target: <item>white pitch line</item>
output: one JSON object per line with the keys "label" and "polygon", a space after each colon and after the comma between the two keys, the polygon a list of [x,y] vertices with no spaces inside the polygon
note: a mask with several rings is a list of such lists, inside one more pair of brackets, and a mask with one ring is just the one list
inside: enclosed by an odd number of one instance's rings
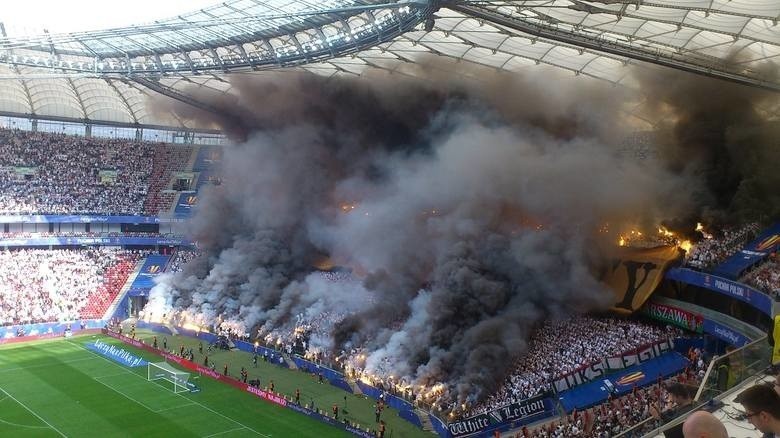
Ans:
{"label": "white pitch line", "polygon": [[[270,438],[270,436],[259,432],[247,426],[208,407],[198,402],[188,398],[178,393],[173,393],[176,395],[184,399],[196,404],[209,411],[220,416],[257,434],[258,435]],[[113,365],[124,369],[122,366],[92,351],[80,346],[83,349],[91,353],[98,358],[102,359],[107,362]],[[131,372],[131,374],[137,377],[146,381],[143,377],[135,373]],[[68,341],[66,342],[72,343],[72,341]],[[76,344],[72,344],[75,345],[79,346]]]}
{"label": "white pitch line", "polygon": [[33,369],[37,368],[58,367],[62,364],[73,363],[82,361],[91,360],[93,357],[83,357],[85,358],[73,359],[59,362],[28,366],[24,367],[9,368],[5,369],[0,369],[0,373],[23,370]]}
{"label": "white pitch line", "polygon": [[209,438],[221,435],[232,432],[245,429],[245,427],[239,427],[241,428],[236,428],[225,431],[220,432],[213,434],[202,437],[204,438]]}
{"label": "white pitch line", "polygon": [[[100,379],[112,377],[117,377],[119,376],[128,375],[132,373],[128,371],[126,371],[122,373],[108,374],[110,375],[100,376],[93,376],[94,379]],[[89,358],[92,359],[94,358]]]}
{"label": "white pitch line", "polygon": [[32,429],[49,429],[49,427],[47,426],[37,426],[27,425],[15,423],[1,419],[0,418],[0,423],[9,424],[7,425],[13,426]]}
{"label": "white pitch line", "polygon": [[24,404],[18,400],[12,395],[2,388],[0,386],[0,390],[13,400],[46,424],[60,435],[65,438],[67,438],[67,436],[39,415]]}
{"label": "white pitch line", "polygon": [[157,413],[173,410],[181,408],[195,405],[195,403],[187,403],[185,404],[173,407],[166,408],[155,411]]}
{"label": "white pitch line", "polygon": [[148,410],[154,412],[155,412],[155,409],[153,409],[147,405],[142,402],[141,402],[126,394],[125,394],[105,383],[96,378],[94,380],[101,384],[117,393],[134,402],[144,407]]}

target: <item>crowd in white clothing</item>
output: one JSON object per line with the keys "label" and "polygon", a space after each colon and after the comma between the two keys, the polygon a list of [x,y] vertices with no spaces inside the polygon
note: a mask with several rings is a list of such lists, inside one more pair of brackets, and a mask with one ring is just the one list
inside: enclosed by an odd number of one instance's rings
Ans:
{"label": "crowd in white clothing", "polygon": [[511,373],[499,390],[484,401],[473,407],[466,416],[476,415],[505,405],[509,403],[529,398],[551,389],[552,382],[576,370],[601,360],[606,357],[614,357],[633,350],[639,347],[675,336],[676,332],[671,329],[629,320],[579,316],[567,320],[547,321],[535,332],[530,342],[528,352],[517,360]]}
{"label": "crowd in white clothing", "polygon": [[708,269],[716,265],[735,253],[745,246],[750,240],[754,239],[759,231],[759,223],[750,223],[738,228],[730,230],[725,230],[718,236],[705,235],[705,238],[692,247],[686,256],[686,265],[700,269]]}
{"label": "crowd in white clothing", "polygon": [[188,250],[178,249],[175,254],[169,263],[166,272],[170,272],[172,273],[181,271],[185,265],[194,259],[202,255],[202,251],[192,250]]}
{"label": "crowd in white clothing", "polygon": [[0,325],[63,321],[70,321],[85,315],[82,312],[96,292],[103,292],[106,284],[113,279],[108,277],[112,267],[129,259],[136,259],[140,256],[126,251],[101,247],[80,250],[66,249],[49,250],[25,249],[0,251]]}
{"label": "crowd in white clothing", "polygon": [[[57,134],[0,129],[0,214],[123,214],[136,215],[145,214],[144,206],[147,196],[156,194],[167,181],[157,183],[153,178],[170,178],[170,172],[165,170],[180,163],[157,162],[167,158],[157,149],[171,149],[171,146],[119,139],[90,138]],[[189,155],[189,149],[181,158]]]}

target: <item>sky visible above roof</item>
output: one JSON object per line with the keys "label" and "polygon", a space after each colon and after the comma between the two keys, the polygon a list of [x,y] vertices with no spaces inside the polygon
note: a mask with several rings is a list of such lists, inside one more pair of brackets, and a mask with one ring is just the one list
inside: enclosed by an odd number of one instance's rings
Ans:
{"label": "sky visible above roof", "polygon": [[4,25],[8,36],[38,35],[45,29],[53,33],[58,33],[105,29],[152,22],[161,19],[196,10],[215,3],[216,0],[134,0],[130,2],[113,0],[25,0],[23,1],[5,1],[0,8],[0,20]]}

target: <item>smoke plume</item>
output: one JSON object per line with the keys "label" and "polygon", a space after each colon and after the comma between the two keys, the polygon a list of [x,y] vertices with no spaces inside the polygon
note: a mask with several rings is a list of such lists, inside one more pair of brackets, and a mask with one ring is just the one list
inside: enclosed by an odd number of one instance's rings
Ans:
{"label": "smoke plume", "polygon": [[[443,382],[452,400],[460,402],[482,398],[498,387],[539,321],[608,308],[615,299],[594,276],[595,267],[602,264],[604,236],[597,231],[607,224],[656,224],[734,207],[755,208],[753,194],[778,176],[759,169],[769,150],[739,160],[735,169],[726,168],[719,154],[739,155],[752,142],[768,133],[752,134],[728,126],[752,126],[759,116],[744,112],[755,98],[724,95],[722,105],[689,104],[683,99],[688,85],[680,83],[664,90],[654,78],[641,81],[654,100],[646,103],[652,112],[674,112],[658,160],[629,161],[618,151],[633,122],[624,108],[641,100],[641,95],[588,80],[551,81],[548,75],[523,76],[481,72],[479,83],[421,69],[422,80],[371,72],[358,79],[287,72],[232,79],[233,97],[192,92],[223,112],[218,117],[182,106],[173,108],[180,116],[223,126],[238,140],[226,149],[222,165],[223,185],[204,188],[191,231],[206,254],[179,274],[166,276],[152,292],[147,312],[162,313],[181,308],[202,321],[229,320],[265,333],[325,314],[337,322],[327,334],[311,339],[312,346],[333,354],[354,349],[367,352],[363,367],[372,375],[393,376],[425,386]],[[357,281],[338,283],[324,281],[311,266],[324,257],[353,270]],[[698,122],[721,109],[719,118]],[[714,125],[724,126],[719,134],[710,132]],[[726,112],[735,101],[745,105]]]}

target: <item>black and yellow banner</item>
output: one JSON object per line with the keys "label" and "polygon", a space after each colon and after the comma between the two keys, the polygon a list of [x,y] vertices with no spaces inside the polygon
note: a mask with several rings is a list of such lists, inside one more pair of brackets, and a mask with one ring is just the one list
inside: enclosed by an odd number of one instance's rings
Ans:
{"label": "black and yellow banner", "polygon": [[681,257],[679,249],[674,246],[664,246],[653,248],[630,248],[626,247],[620,248],[613,257],[601,280],[612,289],[616,296],[616,304],[612,309],[620,313],[629,314],[641,308],[662,281],[666,270],[672,262]]}

